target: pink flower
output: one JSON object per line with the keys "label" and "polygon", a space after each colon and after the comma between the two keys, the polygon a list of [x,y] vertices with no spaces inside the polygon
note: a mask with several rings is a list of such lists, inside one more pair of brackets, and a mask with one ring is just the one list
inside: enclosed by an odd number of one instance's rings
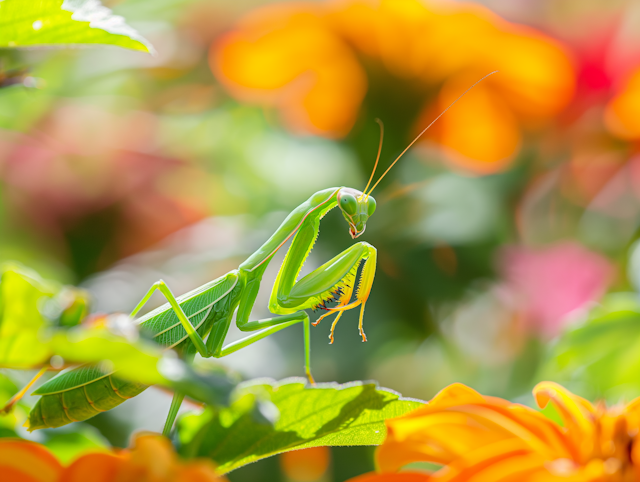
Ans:
{"label": "pink flower", "polygon": [[565,242],[537,250],[524,247],[513,247],[505,248],[499,257],[499,269],[507,283],[507,288],[511,291],[524,312],[525,321],[530,328],[547,336],[555,336],[566,322],[568,314],[586,306],[590,302],[596,300],[603,295],[613,276],[613,268],[609,261],[599,254],[594,253],[575,243]]}

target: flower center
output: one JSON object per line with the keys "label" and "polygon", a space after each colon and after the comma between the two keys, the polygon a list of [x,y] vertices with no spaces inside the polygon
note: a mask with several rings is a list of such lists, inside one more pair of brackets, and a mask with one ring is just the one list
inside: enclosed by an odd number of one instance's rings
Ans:
{"label": "flower center", "polygon": [[[638,473],[633,464],[634,445],[636,441],[637,429],[630,427],[626,415],[615,409],[606,410],[602,407],[596,407],[599,413],[595,415],[594,426],[595,431],[593,439],[592,455],[584,468],[587,476],[598,473],[601,481],[614,482],[629,482],[638,480]],[[635,451],[640,450],[636,447]]]}

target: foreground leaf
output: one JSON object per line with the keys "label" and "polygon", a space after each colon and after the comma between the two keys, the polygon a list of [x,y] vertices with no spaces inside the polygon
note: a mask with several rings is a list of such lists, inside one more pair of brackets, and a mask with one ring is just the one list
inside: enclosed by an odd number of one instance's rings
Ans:
{"label": "foreground leaf", "polygon": [[[211,458],[216,464],[221,474],[260,459],[287,451],[317,446],[376,445],[381,444],[386,435],[385,419],[401,416],[421,406],[424,402],[401,398],[397,393],[378,387],[374,382],[357,382],[341,385],[333,383],[309,387],[303,379],[290,379],[282,382],[244,384],[238,388],[238,398],[229,408],[216,412],[208,410],[201,414],[182,417],[179,422],[178,431],[182,454],[189,457],[204,456]],[[255,399],[270,400],[280,413],[274,425],[256,420],[255,414],[250,409]]]}
{"label": "foreground leaf", "polygon": [[136,30],[127,25],[122,17],[115,15],[97,0],[3,0],[0,4],[0,47],[15,47],[65,45],[100,44],[112,45],[151,53],[152,47]]}
{"label": "foreground leaf", "polygon": [[184,361],[177,359],[174,352],[140,336],[137,325],[126,315],[114,315],[94,316],[90,321],[79,324],[88,310],[88,299],[84,291],[43,279],[36,273],[16,264],[0,266],[0,368],[21,369],[47,366],[52,356],[56,355],[62,358],[67,365],[100,364],[108,372],[117,372],[119,378],[148,385],[160,384],[206,403],[227,405],[231,393],[237,383],[228,374],[194,370]]}
{"label": "foreground leaf", "polygon": [[0,367],[17,368],[27,368],[43,362],[51,356],[49,349],[38,342],[38,333],[40,329],[54,322],[43,315],[54,302],[55,295],[60,291],[60,287],[54,283],[44,281],[35,273],[25,268],[7,264],[0,269]]}

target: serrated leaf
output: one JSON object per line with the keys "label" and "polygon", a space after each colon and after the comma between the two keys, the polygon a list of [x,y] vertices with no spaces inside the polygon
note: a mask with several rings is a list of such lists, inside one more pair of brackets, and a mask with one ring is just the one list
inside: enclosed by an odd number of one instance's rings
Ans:
{"label": "serrated leaf", "polygon": [[[181,418],[178,425],[178,433],[182,453],[187,456],[202,456],[211,458],[216,464],[220,473],[226,473],[236,468],[269,456],[288,451],[317,446],[374,445],[381,444],[387,434],[384,420],[403,415],[421,406],[424,402],[402,398],[395,392],[378,387],[374,382],[355,382],[342,385],[334,383],[321,384],[311,387],[302,379],[291,379],[280,382],[242,384],[237,390],[238,399],[228,408],[216,412],[209,410],[199,415],[189,415]],[[257,421],[252,408],[254,399],[271,402],[279,412],[279,417],[274,424]]]}
{"label": "serrated leaf", "polygon": [[127,24],[122,17],[115,15],[97,0],[1,0],[0,5],[0,47],[23,47],[96,44],[111,45],[148,52],[153,50],[151,45],[134,29]]}

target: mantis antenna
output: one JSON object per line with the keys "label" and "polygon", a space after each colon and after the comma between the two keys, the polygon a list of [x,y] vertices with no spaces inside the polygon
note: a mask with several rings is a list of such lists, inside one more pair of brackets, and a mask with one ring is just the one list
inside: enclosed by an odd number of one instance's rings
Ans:
{"label": "mantis antenna", "polygon": [[[366,193],[367,197],[368,197],[378,184],[405,153],[419,140],[422,135],[454,105],[473,88],[479,83],[491,75],[497,73],[497,70],[487,74],[472,85],[456,99],[433,120],[426,128],[421,131],[393,162],[380,177],[368,193]],[[382,138],[381,136],[380,147],[382,144]],[[377,167],[377,160],[376,165]],[[375,166],[374,171],[375,173]]]}
{"label": "mantis antenna", "polygon": [[[384,126],[382,122],[379,118],[374,119],[378,124],[380,128],[380,138],[377,156],[371,175],[367,184],[363,192],[367,193],[366,192],[373,179],[380,157],[383,142],[384,132]],[[368,199],[368,194],[366,196]]]}

